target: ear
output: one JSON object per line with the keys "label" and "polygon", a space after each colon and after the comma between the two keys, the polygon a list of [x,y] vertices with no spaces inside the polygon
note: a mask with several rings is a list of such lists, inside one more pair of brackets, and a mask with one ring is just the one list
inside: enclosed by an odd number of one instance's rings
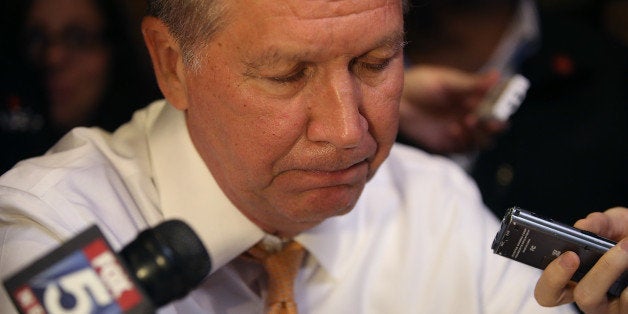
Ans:
{"label": "ear", "polygon": [[142,19],[142,33],[151,58],[157,81],[160,89],[167,100],[175,107],[180,110],[187,110],[187,91],[184,73],[185,68],[180,47],[175,38],[173,37],[168,28],[161,20],[154,17],[149,16]]}

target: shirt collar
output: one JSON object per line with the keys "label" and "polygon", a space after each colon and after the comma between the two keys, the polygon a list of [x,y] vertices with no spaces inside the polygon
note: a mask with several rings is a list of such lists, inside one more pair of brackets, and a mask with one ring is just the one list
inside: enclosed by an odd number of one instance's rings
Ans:
{"label": "shirt collar", "polygon": [[188,134],[184,114],[164,102],[164,106],[148,134],[151,160],[155,183],[159,194],[161,209],[165,219],[181,219],[190,225],[200,237],[210,254],[212,261],[212,272],[226,264],[260,240],[264,235],[263,231],[244,216],[229,200],[219,187],[195,148]]}
{"label": "shirt collar", "polygon": [[[218,186],[210,172],[194,147],[187,131],[184,114],[164,102],[164,106],[148,134],[151,160],[155,183],[159,192],[160,202],[163,214],[166,219],[178,218],[187,222],[198,234],[207,248],[212,259],[212,273],[264,238],[265,234],[262,230],[244,216],[230,201]],[[359,239],[363,239],[358,217],[360,211],[365,210],[359,201],[355,208],[345,215],[328,219],[319,225],[296,236],[295,240],[302,244],[326,272],[336,279],[341,279],[348,270],[349,263],[346,256],[358,256],[351,250],[356,250]]]}
{"label": "shirt collar", "polygon": [[363,222],[367,208],[364,206],[363,197],[361,197],[354,209],[345,215],[329,218],[319,225],[296,236],[295,240],[302,244],[324,270],[336,280],[341,280],[350,269],[350,265],[352,265],[352,259],[361,257],[360,249],[368,237],[367,230]]}

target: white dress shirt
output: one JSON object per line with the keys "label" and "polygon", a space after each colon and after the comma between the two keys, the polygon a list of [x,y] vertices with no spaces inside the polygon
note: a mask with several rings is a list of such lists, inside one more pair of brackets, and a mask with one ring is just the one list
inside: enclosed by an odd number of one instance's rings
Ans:
{"label": "white dress shirt", "polygon": [[[262,230],[245,218],[229,201],[219,188],[197,153],[188,135],[183,114],[161,100],[136,113],[132,121],[111,134],[95,129],[77,128],[67,135],[44,156],[24,161],[0,178],[0,276],[4,278],[92,224],[97,223],[116,251],[135,238],[138,232],[167,218],[182,218],[197,232],[210,252],[213,264],[212,273],[200,286],[186,297],[160,309],[160,313],[262,313],[265,291],[255,285],[259,269],[244,267],[245,262],[236,257],[265,236]],[[308,255],[295,284],[296,299],[301,313],[572,313],[570,306],[550,309],[538,306],[531,293],[540,272],[493,254],[490,249],[492,239],[498,229],[498,222],[483,206],[476,187],[463,171],[446,159],[430,156],[415,149],[397,145],[365,189],[355,208],[346,215],[332,218],[294,238],[307,249]],[[14,312],[4,289],[0,289],[0,313]]]}

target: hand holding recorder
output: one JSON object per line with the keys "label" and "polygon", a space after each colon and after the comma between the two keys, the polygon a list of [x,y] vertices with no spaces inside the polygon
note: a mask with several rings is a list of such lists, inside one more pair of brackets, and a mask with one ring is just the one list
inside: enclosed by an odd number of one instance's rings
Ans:
{"label": "hand holding recorder", "polygon": [[589,231],[619,242],[605,253],[584,277],[576,284],[569,281],[570,276],[574,273],[581,261],[577,255],[572,253],[565,253],[548,265],[537,284],[535,296],[541,305],[549,306],[571,302],[576,302],[580,309],[586,313],[628,313],[628,290],[624,289],[618,297],[609,297],[606,292],[628,269],[628,209],[617,207],[608,210],[602,213],[594,213],[576,223],[576,227]]}
{"label": "hand holding recorder", "polygon": [[505,130],[509,116],[516,110],[525,96],[529,84],[525,78],[519,75],[512,77],[500,78],[498,73],[473,74],[451,68],[423,65],[406,70],[404,89],[400,109],[400,136],[412,144],[420,146],[429,151],[443,154],[468,152],[476,148],[481,148],[497,134]]}
{"label": "hand holding recorder", "polygon": [[628,209],[616,207],[601,213],[593,213],[575,224],[575,228],[538,216],[533,213],[517,208],[510,209],[502,221],[502,228],[498,233],[493,244],[493,252],[536,267],[545,269],[536,286],[535,297],[542,306],[552,306],[574,302],[586,313],[626,313],[628,309],[628,289],[624,289],[628,281]]}

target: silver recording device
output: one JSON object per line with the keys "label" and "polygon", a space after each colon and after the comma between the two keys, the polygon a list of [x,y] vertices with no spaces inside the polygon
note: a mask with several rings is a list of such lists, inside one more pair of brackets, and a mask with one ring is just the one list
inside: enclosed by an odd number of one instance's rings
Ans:
{"label": "silver recording device", "polygon": [[503,79],[490,89],[478,107],[478,114],[481,119],[493,119],[504,122],[508,120],[511,115],[517,110],[523,101],[529,88],[530,84],[529,80],[520,74],[517,74]]}
{"label": "silver recording device", "polygon": [[[615,245],[613,241],[550,219],[542,217],[534,213],[514,206],[508,210],[502,220],[500,228],[492,244],[492,249],[494,253],[523,263],[540,269],[544,269],[552,261],[564,252],[569,251],[575,252],[580,257],[580,265],[573,277],[572,281],[579,281],[591,268],[605,252]],[[619,296],[628,283],[628,270],[609,288],[608,294],[612,296]]]}

